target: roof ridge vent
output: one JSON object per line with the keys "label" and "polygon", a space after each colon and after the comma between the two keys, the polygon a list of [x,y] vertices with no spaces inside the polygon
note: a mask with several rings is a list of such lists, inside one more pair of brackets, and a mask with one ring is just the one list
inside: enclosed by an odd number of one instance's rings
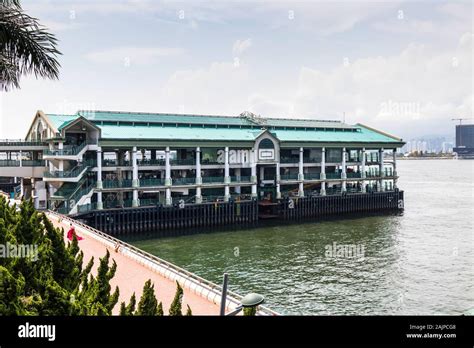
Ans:
{"label": "roof ridge vent", "polygon": [[257,115],[249,111],[243,111],[239,116],[239,117],[257,125],[261,125],[262,126],[266,125],[267,121],[267,120],[260,115]]}

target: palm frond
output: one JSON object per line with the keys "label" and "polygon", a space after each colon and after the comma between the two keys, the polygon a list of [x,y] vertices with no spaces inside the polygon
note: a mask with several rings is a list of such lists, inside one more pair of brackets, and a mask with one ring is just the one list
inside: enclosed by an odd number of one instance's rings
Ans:
{"label": "palm frond", "polygon": [[[9,0],[0,0],[0,40],[0,75],[1,89],[7,90],[11,87],[19,87],[19,82],[21,75],[29,74],[33,74],[37,77],[43,77],[53,79],[57,79],[59,75],[59,69],[60,65],[56,57],[61,54],[56,47],[57,41],[54,35],[49,33],[44,27],[40,25],[37,19],[26,14],[18,7],[14,5],[19,1]],[[5,6],[6,1],[12,3],[12,6]]]}

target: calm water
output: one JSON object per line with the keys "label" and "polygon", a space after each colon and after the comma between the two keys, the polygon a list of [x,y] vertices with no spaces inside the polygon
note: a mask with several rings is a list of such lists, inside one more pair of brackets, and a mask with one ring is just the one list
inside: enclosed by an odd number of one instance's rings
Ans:
{"label": "calm water", "polygon": [[[459,314],[474,306],[474,247],[473,226],[474,208],[473,161],[430,160],[426,161],[399,161],[399,187],[405,191],[405,210],[402,216],[383,216],[265,228],[234,232],[226,232],[132,242],[137,246],[187,269],[220,284],[223,271],[230,274],[230,289],[242,294],[257,292],[265,295],[268,306],[284,314]],[[355,244],[364,247],[364,258],[327,258],[325,246],[336,244]]]}

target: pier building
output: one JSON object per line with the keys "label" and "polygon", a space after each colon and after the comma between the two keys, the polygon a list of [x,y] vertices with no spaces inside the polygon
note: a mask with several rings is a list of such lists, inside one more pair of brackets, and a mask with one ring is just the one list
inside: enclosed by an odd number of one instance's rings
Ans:
{"label": "pier building", "polygon": [[397,186],[396,149],[404,145],[402,139],[362,124],[351,125],[333,120],[266,118],[245,112],[237,116],[222,116],[105,111],[80,111],[72,115],[48,114],[38,110],[23,140],[0,140],[0,187],[24,198],[33,197],[37,209],[48,209],[82,219],[97,228],[112,232],[155,229],[169,229],[217,224],[235,224],[254,222],[259,219],[277,217],[288,219],[352,212],[403,208],[403,193]]}

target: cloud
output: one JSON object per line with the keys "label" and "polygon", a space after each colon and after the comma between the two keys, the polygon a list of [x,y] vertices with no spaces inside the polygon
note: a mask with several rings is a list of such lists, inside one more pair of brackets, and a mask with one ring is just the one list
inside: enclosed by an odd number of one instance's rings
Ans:
{"label": "cloud", "polygon": [[252,41],[249,37],[248,39],[242,40],[238,39],[240,40],[235,41],[232,51],[234,56],[239,56],[245,51],[249,49],[252,45]]}
{"label": "cloud", "polygon": [[167,82],[161,93],[160,104],[179,111],[178,106],[183,105],[185,111],[234,115],[246,109],[268,117],[306,117],[318,119],[342,119],[344,112],[348,123],[366,123],[406,138],[421,132],[436,134],[452,134],[451,116],[472,117],[473,92],[472,85],[472,33],[466,33],[459,39],[456,47],[439,52],[428,46],[419,44],[410,44],[397,54],[386,56],[375,56],[358,59],[347,65],[342,64],[328,70],[320,70],[310,67],[301,67],[297,79],[280,77],[282,82],[262,81],[249,66],[242,64],[239,68],[227,62],[214,62],[207,68],[176,72]]}
{"label": "cloud", "polygon": [[85,58],[92,62],[101,63],[112,63],[135,64],[147,64],[155,62],[161,58],[181,55],[185,52],[182,48],[162,47],[145,47],[123,46],[100,51],[91,52],[85,55]]}

